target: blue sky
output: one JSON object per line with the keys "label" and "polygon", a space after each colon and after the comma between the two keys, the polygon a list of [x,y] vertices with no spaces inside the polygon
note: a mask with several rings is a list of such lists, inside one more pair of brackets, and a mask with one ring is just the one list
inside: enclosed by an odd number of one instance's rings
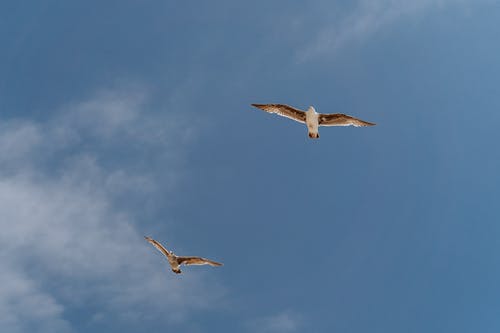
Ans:
{"label": "blue sky", "polygon": [[[497,332],[500,328],[500,250],[498,216],[500,153],[496,146],[500,119],[499,2],[492,0],[402,0],[314,1],[292,4],[288,1],[217,2],[141,1],[2,1],[0,5],[0,227],[0,332],[139,332],[149,330],[197,332]],[[378,124],[370,128],[321,128],[321,140],[309,140],[304,126],[251,108],[250,103],[286,103],[303,109],[313,104],[320,113],[346,113]],[[143,240],[143,235],[151,235],[179,254],[200,255],[224,262],[223,268],[187,267],[182,275],[172,275],[161,255]]]}

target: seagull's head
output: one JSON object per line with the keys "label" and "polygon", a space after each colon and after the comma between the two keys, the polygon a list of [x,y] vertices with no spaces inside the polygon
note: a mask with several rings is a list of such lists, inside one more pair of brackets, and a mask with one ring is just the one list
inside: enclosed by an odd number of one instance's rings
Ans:
{"label": "seagull's head", "polygon": [[316,111],[314,107],[313,106],[309,106],[308,111],[309,112],[314,112],[315,114]]}

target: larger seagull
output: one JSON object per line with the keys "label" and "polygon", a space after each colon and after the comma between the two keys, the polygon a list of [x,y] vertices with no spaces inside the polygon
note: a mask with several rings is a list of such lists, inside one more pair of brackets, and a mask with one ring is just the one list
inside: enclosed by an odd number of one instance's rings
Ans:
{"label": "larger seagull", "polygon": [[373,123],[368,122],[343,114],[325,114],[317,113],[314,107],[310,106],[306,112],[284,104],[251,104],[255,107],[270,113],[274,113],[291,119],[307,125],[308,129],[309,138],[319,138],[319,126],[348,126],[363,127],[376,125]]}
{"label": "larger seagull", "polygon": [[165,255],[170,265],[173,272],[177,274],[181,274],[180,266],[181,264],[190,265],[201,265],[222,266],[222,263],[217,262],[207,259],[201,257],[185,256],[176,256],[173,252],[169,251],[161,244],[155,240],[150,237],[145,236],[145,239],[161,252]]}

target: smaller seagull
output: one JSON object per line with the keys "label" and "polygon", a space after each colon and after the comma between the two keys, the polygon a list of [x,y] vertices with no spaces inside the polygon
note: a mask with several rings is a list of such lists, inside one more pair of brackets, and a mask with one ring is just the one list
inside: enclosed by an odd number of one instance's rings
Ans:
{"label": "smaller seagull", "polygon": [[201,257],[197,257],[177,256],[173,252],[169,251],[163,246],[158,242],[150,237],[145,236],[145,239],[166,256],[173,272],[177,274],[181,274],[180,266],[181,264],[190,265],[205,265],[218,266],[222,266],[223,264],[218,262],[212,261]]}
{"label": "smaller seagull", "polygon": [[363,127],[376,125],[373,123],[368,122],[343,114],[325,114],[317,113],[314,107],[310,106],[307,112],[282,104],[251,104],[255,107],[270,113],[274,113],[291,119],[307,125],[308,129],[309,138],[319,138],[319,126],[348,126]]}

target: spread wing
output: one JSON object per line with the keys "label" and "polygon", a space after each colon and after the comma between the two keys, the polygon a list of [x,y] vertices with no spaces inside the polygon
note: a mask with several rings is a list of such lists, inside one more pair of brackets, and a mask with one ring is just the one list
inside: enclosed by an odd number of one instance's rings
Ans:
{"label": "spread wing", "polygon": [[305,124],[306,118],[306,113],[303,111],[294,108],[287,105],[279,104],[251,104],[255,107],[270,113],[274,113],[291,119]]}
{"label": "spread wing", "polygon": [[222,266],[222,263],[217,262],[207,259],[200,257],[182,257],[182,256],[177,259],[179,263],[179,264],[192,265],[205,265],[218,266]]}
{"label": "spread wing", "polygon": [[150,237],[145,236],[145,239],[166,256],[167,256],[167,258],[171,256],[171,253],[158,242],[153,239]]}
{"label": "spread wing", "polygon": [[319,126],[354,126],[358,127],[371,126],[376,125],[373,123],[367,122],[344,114],[319,114]]}

